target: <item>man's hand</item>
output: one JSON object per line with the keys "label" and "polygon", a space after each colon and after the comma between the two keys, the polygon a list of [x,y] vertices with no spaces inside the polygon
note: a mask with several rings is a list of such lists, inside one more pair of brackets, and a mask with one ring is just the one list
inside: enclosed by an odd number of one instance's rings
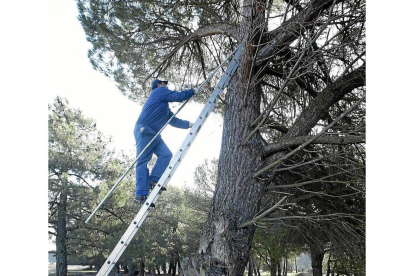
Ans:
{"label": "man's hand", "polygon": [[200,89],[198,88],[193,88],[194,94],[195,95],[197,95],[200,91]]}

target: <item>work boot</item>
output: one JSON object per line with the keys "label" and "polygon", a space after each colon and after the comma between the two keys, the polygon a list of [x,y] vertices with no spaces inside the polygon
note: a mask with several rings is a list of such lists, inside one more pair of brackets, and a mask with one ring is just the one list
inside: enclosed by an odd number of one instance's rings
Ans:
{"label": "work boot", "polygon": [[146,195],[136,195],[134,199],[134,202],[141,204],[145,204],[144,203],[146,200],[148,196]]}
{"label": "work boot", "polygon": [[149,186],[150,189],[154,189],[157,183],[156,181],[152,180],[150,180],[150,186],[149,184],[150,188]]}

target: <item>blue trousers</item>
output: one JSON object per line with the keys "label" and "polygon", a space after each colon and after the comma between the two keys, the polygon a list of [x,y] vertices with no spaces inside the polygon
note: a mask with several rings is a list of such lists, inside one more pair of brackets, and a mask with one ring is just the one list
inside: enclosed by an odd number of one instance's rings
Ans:
{"label": "blue trousers", "polygon": [[[172,157],[172,153],[159,135],[151,144],[140,157],[137,161],[136,166],[136,195],[147,195],[149,190],[149,181],[150,179],[157,182],[167,167]],[[144,125],[136,124],[134,131],[134,135],[136,141],[137,157],[155,135],[157,133],[149,127]],[[151,159],[153,154],[157,155],[157,160],[151,172],[151,175],[149,175],[148,163]]]}

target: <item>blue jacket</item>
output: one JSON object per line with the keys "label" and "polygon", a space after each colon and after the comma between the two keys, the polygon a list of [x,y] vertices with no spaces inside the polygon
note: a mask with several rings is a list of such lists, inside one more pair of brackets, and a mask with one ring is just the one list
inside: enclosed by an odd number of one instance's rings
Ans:
{"label": "blue jacket", "polygon": [[[156,133],[160,130],[173,114],[169,107],[169,102],[182,102],[191,98],[194,93],[193,89],[181,91],[182,92],[172,91],[165,87],[158,87],[152,91],[144,106],[136,124],[148,126]],[[171,120],[169,124],[175,127],[185,129],[189,128],[189,122],[184,120],[179,119],[175,117]]]}

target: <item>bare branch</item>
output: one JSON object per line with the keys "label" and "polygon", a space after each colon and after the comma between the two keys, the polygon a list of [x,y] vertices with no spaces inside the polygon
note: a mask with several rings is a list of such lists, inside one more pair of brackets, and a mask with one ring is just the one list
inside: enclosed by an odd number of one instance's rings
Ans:
{"label": "bare branch", "polygon": [[[268,156],[275,153],[285,150],[289,149],[291,147],[300,145],[312,139],[314,136],[299,136],[295,137],[290,137],[279,142],[267,145],[264,150],[263,156]],[[365,136],[345,135],[347,136],[341,136],[337,137],[327,136],[320,137],[314,140],[311,144],[332,144],[339,145],[356,144],[365,143]]]}
{"label": "bare branch", "polygon": [[280,205],[286,198],[286,196],[284,197],[272,207],[264,212],[260,215],[253,218],[253,219],[243,223],[236,228],[240,229],[246,227],[252,224],[256,223],[261,219],[263,218],[270,213]]}

